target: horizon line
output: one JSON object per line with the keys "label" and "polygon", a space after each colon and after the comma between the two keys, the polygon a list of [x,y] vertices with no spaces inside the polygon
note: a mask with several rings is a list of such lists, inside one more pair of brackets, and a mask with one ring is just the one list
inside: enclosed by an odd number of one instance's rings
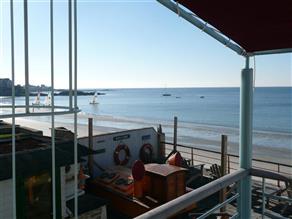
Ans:
{"label": "horizon line", "polygon": [[[86,88],[82,87],[77,89],[88,90],[92,90],[103,89],[101,90],[110,89],[166,89],[164,90],[171,89],[182,89],[199,88],[240,88],[240,86],[217,86],[219,87],[213,86],[201,86],[203,87],[197,86],[189,86],[185,87],[181,86],[173,87],[166,87],[168,88],[162,87],[113,87],[95,88]],[[255,86],[255,88],[292,88],[292,84],[291,86]],[[58,89],[65,89],[63,88],[55,88]]]}

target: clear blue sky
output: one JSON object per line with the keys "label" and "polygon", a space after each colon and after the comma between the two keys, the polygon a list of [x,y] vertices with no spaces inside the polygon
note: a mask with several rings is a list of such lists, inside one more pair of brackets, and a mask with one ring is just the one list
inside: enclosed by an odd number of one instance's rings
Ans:
{"label": "clear blue sky", "polygon": [[[178,16],[154,0],[144,1],[84,1],[80,0],[78,6],[78,88],[106,88],[139,87],[211,87],[240,86],[240,70],[244,65],[244,59],[225,47]],[[49,1],[31,0],[29,4],[29,28],[30,84],[50,84]],[[65,89],[68,85],[68,56],[67,1],[55,1],[54,17],[55,21],[55,87]],[[292,59],[291,54],[281,55],[260,56],[256,58],[256,86],[291,86],[292,82],[291,67]],[[1,53],[0,62],[0,77],[10,77],[11,73],[10,66],[10,40],[9,17],[9,0],[0,1],[0,28],[1,33],[0,44]],[[24,78],[23,19],[22,1],[17,1],[15,7],[16,82],[23,84]]]}

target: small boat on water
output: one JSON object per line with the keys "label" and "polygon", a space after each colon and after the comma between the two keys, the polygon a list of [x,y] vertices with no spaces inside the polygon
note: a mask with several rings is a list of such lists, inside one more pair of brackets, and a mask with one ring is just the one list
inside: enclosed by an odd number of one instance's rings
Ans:
{"label": "small boat on water", "polygon": [[48,92],[48,94],[45,99],[44,105],[47,106],[51,106],[51,92]]}
{"label": "small boat on water", "polygon": [[204,96],[200,96],[201,99],[204,99],[206,97]]}
{"label": "small boat on water", "polygon": [[161,95],[163,96],[170,96],[172,95],[168,93],[164,93],[164,94]]}
{"label": "small boat on water", "polygon": [[40,93],[39,91],[35,99],[35,101],[31,104],[35,106],[40,106]]}
{"label": "small boat on water", "polygon": [[96,91],[91,101],[90,100],[90,104],[98,104],[97,100],[98,92]]}

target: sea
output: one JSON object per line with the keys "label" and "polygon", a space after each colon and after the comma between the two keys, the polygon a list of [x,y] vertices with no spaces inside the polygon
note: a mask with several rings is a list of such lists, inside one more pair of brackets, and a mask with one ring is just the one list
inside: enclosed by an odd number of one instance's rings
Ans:
{"label": "sea", "polygon": [[[78,96],[78,106],[81,111],[79,115],[88,116],[92,116],[96,118],[95,125],[106,127],[114,127],[120,129],[127,129],[152,126],[156,128],[160,123],[168,139],[171,142],[173,133],[173,122],[175,115],[178,119],[178,141],[182,144],[190,144],[198,142],[204,142],[204,147],[218,149],[218,145],[214,145],[214,142],[219,141],[221,134],[227,134],[230,142],[236,144],[239,140],[240,91],[239,88],[147,88],[143,89],[89,89],[92,91],[97,91],[105,94],[97,96],[98,104],[89,104],[93,97],[89,96]],[[254,95],[253,122],[254,133],[253,143],[259,147],[276,148],[283,148],[292,151],[292,87],[272,87],[266,88],[262,87],[254,89]],[[62,96],[55,96],[55,104],[68,106],[68,97]],[[72,123],[72,119],[65,117],[63,118],[55,117],[63,122]],[[24,104],[24,97],[16,97],[16,104]],[[10,98],[2,98],[0,103],[5,104],[11,102]],[[81,116],[77,123],[87,124],[87,120]],[[49,121],[49,118],[34,118],[32,119],[45,120]],[[41,97],[41,102],[44,102],[45,97]],[[31,97],[31,102],[33,102],[35,97]],[[169,94],[167,97],[162,94]]]}

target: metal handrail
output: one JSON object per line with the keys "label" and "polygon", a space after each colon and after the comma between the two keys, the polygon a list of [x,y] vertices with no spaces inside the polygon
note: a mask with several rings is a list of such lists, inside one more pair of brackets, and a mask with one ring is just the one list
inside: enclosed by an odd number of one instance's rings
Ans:
{"label": "metal handrail", "polygon": [[[183,153],[184,154],[188,154],[191,158],[192,165],[195,161],[199,162],[203,162],[199,159],[194,159],[194,151],[200,152],[206,152],[210,154],[210,155],[205,155],[201,153],[196,155],[197,156],[204,158],[206,158],[217,161],[218,161],[222,160],[214,154],[218,155],[222,154],[218,151],[207,149],[189,146],[184,145],[180,144],[177,144],[177,147],[178,151]],[[273,172],[287,175],[291,177],[292,177],[292,175],[290,171],[286,171],[282,168],[287,168],[292,169],[292,165],[270,161],[263,160],[259,159],[253,159],[254,162],[258,162],[259,165],[255,165],[255,163],[253,163],[253,167],[256,167],[261,169],[262,170],[272,171]],[[229,158],[237,158],[238,160],[239,156],[238,155],[232,154],[228,153],[230,154],[227,154],[228,160],[228,172],[229,174],[231,170],[235,170],[238,169],[231,166],[229,165],[232,164],[239,165],[239,162]],[[170,142],[162,141],[161,143],[167,145],[165,148],[166,151],[171,151],[172,149],[168,147],[174,143]],[[269,164],[274,165],[274,169],[269,169],[261,166],[260,164]],[[189,149],[186,151],[181,151],[179,150],[180,146],[182,148]],[[206,164],[214,164],[212,163],[207,161],[203,161]],[[276,185],[280,186],[280,181],[278,180]],[[214,156],[212,156],[213,153]]]}
{"label": "metal handrail", "polygon": [[[15,118],[24,117],[41,116],[50,116],[53,114],[50,112],[42,112],[38,113],[23,113],[15,114],[14,116]],[[60,111],[54,112],[54,115],[61,115],[72,114],[76,112],[81,112],[78,110],[79,111],[70,110],[68,111]],[[4,114],[6,115],[0,115],[0,119],[4,119],[11,118],[11,114],[6,114],[8,115]]]}
{"label": "metal handrail", "polygon": [[[271,179],[282,180],[290,183],[292,182],[292,178],[291,177],[287,177],[277,173],[272,173],[268,171],[265,171],[257,169],[251,169],[251,175],[255,176],[262,177],[262,212],[261,210],[262,218],[264,219],[266,215],[267,216],[273,218],[273,215],[270,215],[266,210],[266,198],[270,198],[275,199],[281,201],[287,202],[290,204],[292,204],[292,200],[290,197],[278,195],[271,194],[267,194],[266,191],[265,186],[266,188],[266,179]],[[284,218],[282,217],[277,217],[280,218]]]}
{"label": "metal handrail", "polygon": [[[53,106],[39,105],[29,105],[28,108],[40,108],[51,109],[52,107]],[[70,107],[66,106],[62,106],[54,105],[55,110],[56,109],[60,108],[61,109],[70,109]],[[0,108],[12,108],[12,106],[7,104],[3,105],[0,105]],[[18,108],[24,108],[27,106],[25,105],[15,105],[15,109]]]}
{"label": "metal handrail", "polygon": [[251,170],[251,175],[254,176],[276,180],[287,181],[292,181],[292,177],[285,176],[281,174],[277,173],[264,170],[253,168]]}
{"label": "metal handrail", "polygon": [[217,205],[211,209],[209,210],[205,213],[197,218],[198,219],[203,219],[209,216],[215,212],[217,210],[221,208],[230,203],[239,197],[239,193],[236,193],[236,194],[223,202]]}
{"label": "metal handrail", "polygon": [[[189,146],[184,145],[180,144],[177,144],[178,147],[181,147],[191,149],[203,151],[217,154],[221,154],[221,152],[208,149],[201,148]],[[274,161],[269,161],[258,159],[253,159],[253,161],[255,161],[265,163],[276,165],[279,165],[292,168],[292,165],[282,163],[272,162]],[[230,154],[226,154],[231,157],[235,157],[237,158],[240,156],[233,154],[232,154],[228,153]],[[162,143],[169,145],[173,145],[173,143],[171,142],[159,142]],[[186,153],[190,154],[192,153],[184,152],[182,153]],[[213,159],[217,159],[215,156]],[[218,160],[220,160],[219,158]]]}
{"label": "metal handrail", "polygon": [[232,173],[224,176],[192,191],[175,199],[160,206],[135,218],[138,219],[144,219],[148,218],[155,219],[167,218],[172,216],[195,203],[202,200],[234,183],[239,181],[249,175],[249,170],[240,169]]}
{"label": "metal handrail", "polygon": [[[0,119],[4,119],[14,117],[22,117],[41,116],[51,116],[52,114],[51,109],[52,111],[52,108],[56,109],[59,111],[54,111],[54,115],[63,115],[77,113],[82,111],[78,108],[76,110],[67,106],[53,106],[55,107],[49,106],[44,106],[40,105],[40,106],[29,105],[28,108],[36,108],[45,109],[49,111],[37,112],[28,112],[30,113],[25,112],[21,112],[13,114],[8,113],[6,114],[0,115]],[[7,105],[0,105],[0,109],[3,108],[7,109],[8,107],[9,109],[13,106]],[[16,108],[25,108],[25,105],[18,105],[14,107]]]}

